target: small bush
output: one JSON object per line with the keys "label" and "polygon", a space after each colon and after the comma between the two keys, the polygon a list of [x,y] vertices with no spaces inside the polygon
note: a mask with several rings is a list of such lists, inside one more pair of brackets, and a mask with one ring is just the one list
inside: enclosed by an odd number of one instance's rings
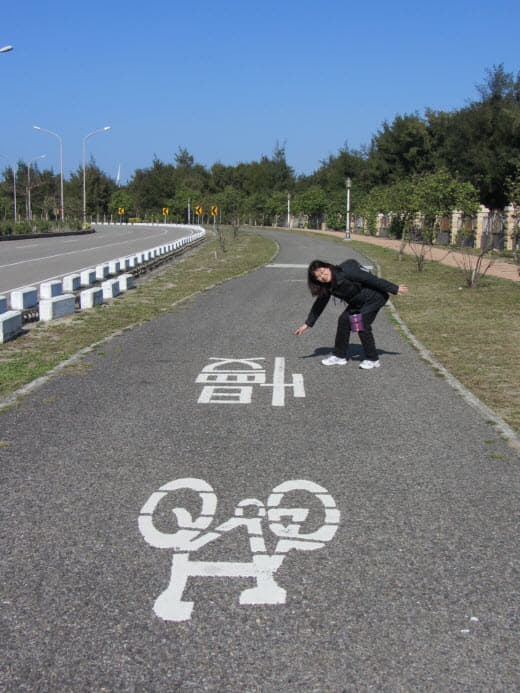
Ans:
{"label": "small bush", "polygon": [[28,234],[32,232],[32,224],[28,221],[21,221],[16,224],[15,228],[14,233],[19,234]]}
{"label": "small bush", "polygon": [[68,229],[74,231],[78,231],[82,229],[83,227],[82,221],[79,219],[72,219],[74,220],[69,220],[64,224],[64,228],[62,228],[62,230],[66,230],[68,226]]}
{"label": "small bush", "polygon": [[9,221],[5,220],[5,221],[0,222],[0,235],[5,236],[13,234],[15,226],[14,221]]}
{"label": "small bush", "polygon": [[51,231],[53,227],[53,223],[48,220],[40,220],[42,219],[33,221],[33,231],[40,233],[46,233]]}

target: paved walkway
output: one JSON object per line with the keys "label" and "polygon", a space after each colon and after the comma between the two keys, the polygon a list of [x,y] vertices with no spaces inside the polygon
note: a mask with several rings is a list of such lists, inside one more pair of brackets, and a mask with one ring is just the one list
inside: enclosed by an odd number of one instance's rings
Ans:
{"label": "paved walkway", "polygon": [[516,453],[494,426],[432,369],[382,310],[376,326],[382,368],[367,372],[358,368],[364,352],[353,338],[347,366],[324,368],[320,360],[330,353],[340,307],[328,306],[317,326],[298,338],[293,334],[312,304],[300,265],[331,250],[323,236],[261,231],[277,241],[280,250],[271,264],[196,295],[183,305],[104,342],[0,414],[0,466],[2,478],[2,557],[0,561],[2,636],[0,691],[281,691],[506,691],[519,691],[520,656],[518,641],[518,514],[520,470]]}
{"label": "paved walkway", "polygon": [[[459,252],[443,247],[438,247],[432,246],[427,251],[426,256],[428,260],[437,261],[450,266],[457,267],[465,267],[468,261],[476,262],[476,256],[466,256]],[[509,279],[516,282],[520,282],[520,267],[510,262],[491,258],[486,258],[486,263],[491,261],[491,265],[487,271],[488,275]],[[381,246],[399,250],[401,244],[401,240],[369,236],[358,234],[351,234],[352,240],[356,240]],[[344,237],[344,232],[325,231],[313,230],[317,232],[338,237]],[[414,254],[412,249],[408,243],[403,251],[407,254]]]}

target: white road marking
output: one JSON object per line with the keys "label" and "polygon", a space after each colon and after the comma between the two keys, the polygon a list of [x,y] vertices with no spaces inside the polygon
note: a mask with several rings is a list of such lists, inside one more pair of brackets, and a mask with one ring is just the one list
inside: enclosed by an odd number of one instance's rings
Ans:
{"label": "white road marking", "polygon": [[121,242],[97,246],[90,247],[66,252],[58,253],[52,255],[29,259],[25,260],[21,260],[11,263],[0,265],[0,269],[12,267],[23,264],[36,262],[40,262],[43,260],[52,259],[74,254],[78,254],[111,247],[120,245],[126,241],[119,241]]}
{"label": "white road marking", "polygon": [[308,264],[290,264],[276,263],[272,263],[274,264],[269,264],[264,267],[271,268],[284,268],[291,269],[289,268],[298,269],[306,269],[308,268]]}
{"label": "white road marking", "polygon": [[[202,533],[212,522],[217,507],[217,498],[211,486],[202,479],[187,478],[173,480],[153,492],[141,509],[138,520],[139,529],[146,542],[156,548],[173,549],[169,584],[154,602],[154,613],[163,620],[178,622],[190,620],[195,602],[182,599],[189,577],[255,578],[256,586],[241,590],[239,598],[240,605],[266,605],[285,604],[287,591],[276,583],[275,574],[290,550],[311,551],[323,548],[336,534],[340,520],[340,512],[333,498],[322,486],[304,479],[290,480],[276,486],[269,495],[266,504],[255,498],[242,499],[235,508],[234,515],[213,530]],[[201,561],[190,560],[190,554],[236,529],[243,529],[236,537],[241,542],[244,528],[248,536],[251,562]],[[175,502],[175,497],[168,498],[169,494],[180,490],[191,490],[199,494],[202,502],[201,514],[195,521],[185,508],[174,507],[171,511],[177,522],[176,532],[164,532],[154,525],[153,516],[160,503]],[[300,531],[310,512],[306,507],[289,507],[281,505],[285,495],[294,491],[311,493],[323,506],[323,521],[321,526],[307,533]],[[265,522],[278,540],[272,554],[268,555],[262,529]],[[252,516],[252,508],[256,509],[256,516]],[[244,515],[244,508],[248,508],[248,515]]]}
{"label": "white road marking", "polygon": [[285,382],[285,359],[281,357],[275,357],[272,383],[266,383],[266,369],[256,361],[264,361],[264,357],[241,359],[210,357],[211,363],[203,368],[194,382],[205,384],[198,398],[198,404],[251,404],[254,385],[273,388],[272,399],[272,406],[285,406],[285,392],[286,388],[292,388],[294,397],[305,397],[304,383],[302,374],[292,373],[292,382]]}

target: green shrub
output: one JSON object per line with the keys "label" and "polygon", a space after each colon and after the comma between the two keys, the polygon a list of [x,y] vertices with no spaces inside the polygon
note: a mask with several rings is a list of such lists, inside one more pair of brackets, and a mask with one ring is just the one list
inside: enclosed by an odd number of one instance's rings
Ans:
{"label": "green shrub", "polygon": [[18,222],[15,228],[15,233],[18,234],[28,234],[32,232],[32,224],[28,221],[23,220],[25,221],[22,221]]}
{"label": "green shrub", "polygon": [[77,231],[81,230],[83,227],[82,221],[79,219],[74,219],[67,222],[67,226],[68,226],[70,230]]}
{"label": "green shrub", "polygon": [[5,220],[0,222],[0,235],[5,236],[13,234],[15,226],[14,221],[9,221]]}
{"label": "green shrub", "polygon": [[40,233],[46,233],[51,231],[53,227],[53,223],[48,220],[41,219],[33,221],[33,231]]}

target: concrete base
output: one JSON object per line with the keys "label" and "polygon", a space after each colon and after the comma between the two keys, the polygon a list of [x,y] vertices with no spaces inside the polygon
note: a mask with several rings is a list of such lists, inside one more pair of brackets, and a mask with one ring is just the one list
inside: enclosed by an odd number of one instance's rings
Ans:
{"label": "concrete base", "polygon": [[68,292],[72,292],[76,291],[80,289],[80,285],[81,283],[79,274],[72,274],[64,277],[62,283],[63,291]]}
{"label": "concrete base", "polygon": [[80,283],[81,287],[89,287],[96,282],[96,269],[88,269],[80,272]]}
{"label": "concrete base", "polygon": [[0,344],[16,337],[22,330],[22,316],[21,312],[12,310],[0,314]]}
{"label": "concrete base", "polygon": [[94,287],[80,292],[80,309],[88,309],[92,308],[97,305],[101,305],[103,302],[103,290],[99,287]]}
{"label": "concrete base", "polygon": [[39,317],[40,321],[50,321],[75,312],[75,296],[67,294],[50,299],[44,299],[39,302]]}
{"label": "concrete base", "polygon": [[51,281],[40,283],[39,292],[40,299],[50,299],[59,296],[63,294],[62,283],[60,280],[55,280]]}
{"label": "concrete base", "polygon": [[109,280],[102,282],[101,286],[103,294],[103,300],[114,298],[120,293],[119,279],[112,279],[114,280]]}
{"label": "concrete base", "polygon": [[117,275],[120,271],[121,267],[120,262],[119,260],[114,260],[109,262],[109,270],[108,274],[112,276],[113,276]]}
{"label": "concrete base", "polygon": [[118,279],[120,287],[120,291],[123,292],[133,288],[134,285],[133,280],[134,282],[133,274],[126,273],[119,276]]}
{"label": "concrete base", "polygon": [[38,293],[36,287],[30,287],[24,287],[20,289],[12,291],[10,294],[10,301],[11,309],[16,310],[24,310],[38,306]]}
{"label": "concrete base", "polygon": [[96,278],[99,282],[107,278],[109,274],[109,267],[108,263],[103,264],[97,265],[95,270],[96,272]]}

